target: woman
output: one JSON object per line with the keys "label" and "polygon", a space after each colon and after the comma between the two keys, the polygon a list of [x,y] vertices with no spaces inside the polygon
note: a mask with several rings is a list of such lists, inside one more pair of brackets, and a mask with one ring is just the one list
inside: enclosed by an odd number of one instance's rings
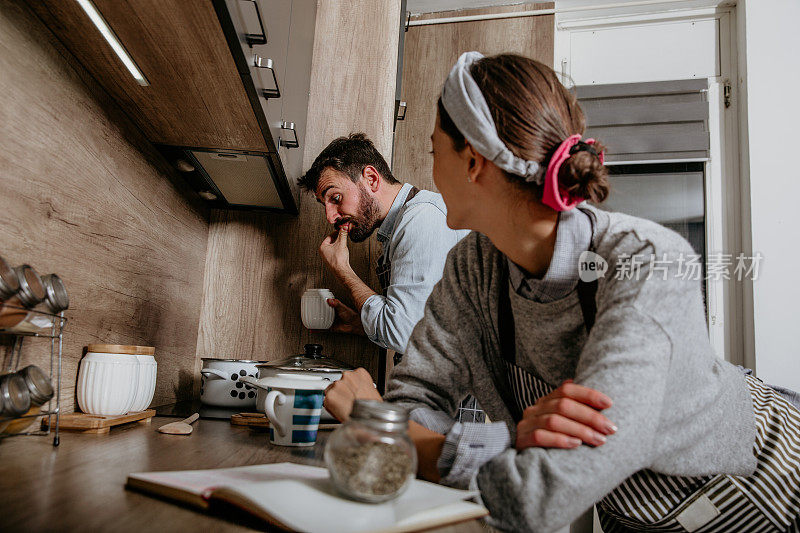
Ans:
{"label": "woman", "polygon": [[[694,252],[683,238],[655,223],[590,207],[606,198],[609,189],[600,144],[582,137],[585,119],[574,97],[547,66],[516,55],[488,57],[472,52],[462,55],[445,82],[433,135],[434,179],[448,207],[448,226],[475,230],[450,252],[442,279],[429,298],[424,317],[413,332],[404,361],[395,370],[385,399],[406,405],[417,422],[411,429],[419,450],[421,475],[456,486],[478,488],[495,527],[520,531],[550,531],[567,524],[596,502],[605,530],[724,531],[797,531],[800,512],[800,412],[768,387],[715,356],[708,339],[699,280],[680,276],[681,260]],[[541,403],[551,402],[555,385],[565,380],[606,393],[615,403],[603,412],[615,423],[605,441],[568,449],[541,447]],[[481,428],[457,424],[448,429],[435,425],[439,414],[452,413],[464,395],[472,393],[495,424]],[[325,399],[331,409],[344,411],[353,397],[374,395],[350,376]],[[597,282],[580,281],[578,261],[589,250],[607,262],[608,270]],[[568,416],[552,417],[554,428],[571,422]],[[507,427],[516,428],[514,448]]]}

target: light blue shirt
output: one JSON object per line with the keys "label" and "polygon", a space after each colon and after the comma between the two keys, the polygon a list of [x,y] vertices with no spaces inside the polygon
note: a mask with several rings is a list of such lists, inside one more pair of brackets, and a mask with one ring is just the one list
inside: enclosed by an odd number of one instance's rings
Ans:
{"label": "light blue shirt", "polygon": [[556,233],[556,238],[553,254],[547,272],[540,280],[531,276],[508,258],[507,261],[511,286],[523,298],[543,303],[549,303],[565,297],[575,289],[579,280],[579,260],[582,253],[590,248],[592,236],[592,224],[588,214],[576,208],[571,210],[560,212]]}
{"label": "light blue shirt", "polygon": [[369,339],[382,347],[404,353],[413,329],[424,313],[424,306],[435,285],[442,276],[447,255],[451,248],[462,238],[468,234],[469,230],[451,230],[446,223],[446,207],[440,194],[421,189],[410,201],[404,203],[413,185],[406,183],[401,189],[377,232],[377,240],[382,243],[384,259],[391,263],[390,283],[384,296],[377,294],[367,299],[361,310],[362,325]]}

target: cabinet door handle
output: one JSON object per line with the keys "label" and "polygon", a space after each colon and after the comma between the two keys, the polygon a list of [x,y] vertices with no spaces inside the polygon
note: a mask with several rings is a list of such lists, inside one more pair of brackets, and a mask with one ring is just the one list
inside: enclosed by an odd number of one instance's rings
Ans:
{"label": "cabinet door handle", "polygon": [[282,134],[279,140],[279,145],[288,148],[295,148],[299,147],[299,143],[296,130],[295,123],[283,121],[281,125],[281,130],[291,131],[294,138],[293,140],[289,139],[284,139]]}
{"label": "cabinet door handle", "polygon": [[272,98],[280,98],[281,95],[275,70],[273,60],[269,58],[263,58],[256,54],[254,56],[254,66],[258,68],[267,69],[271,72],[274,84],[274,88],[262,88],[262,96],[267,99]]}
{"label": "cabinet door handle", "polygon": [[266,31],[263,24],[257,0],[244,0],[246,1],[250,1],[254,4],[261,32],[260,34],[247,33],[245,37],[247,44],[252,48],[253,45],[260,45],[267,44],[267,36]]}
{"label": "cabinet door handle", "polygon": [[396,119],[397,121],[401,121],[405,120],[407,107],[407,103],[404,101],[399,101],[397,107],[397,112]]}

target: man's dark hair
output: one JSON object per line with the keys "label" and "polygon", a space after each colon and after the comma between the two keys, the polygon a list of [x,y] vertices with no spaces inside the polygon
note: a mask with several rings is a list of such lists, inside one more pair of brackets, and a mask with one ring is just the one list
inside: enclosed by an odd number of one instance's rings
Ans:
{"label": "man's dark hair", "polygon": [[301,188],[315,194],[321,173],[327,168],[342,172],[349,176],[352,181],[357,183],[361,176],[363,169],[367,166],[373,166],[385,181],[391,184],[399,183],[393,175],[386,161],[364,133],[352,133],[348,136],[335,139],[318,155],[311,167],[298,181]]}

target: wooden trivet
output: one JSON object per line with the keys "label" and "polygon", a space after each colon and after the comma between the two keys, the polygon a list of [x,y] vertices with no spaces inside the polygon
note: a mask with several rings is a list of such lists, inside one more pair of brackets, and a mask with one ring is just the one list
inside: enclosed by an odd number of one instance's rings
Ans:
{"label": "wooden trivet", "polygon": [[[255,429],[269,429],[269,421],[263,413],[239,413],[231,416],[231,424],[238,426],[246,426]],[[319,430],[332,430],[340,427],[341,423],[321,423],[319,426]]]}
{"label": "wooden trivet", "polygon": [[[95,415],[80,413],[74,413],[64,414],[60,416],[59,429],[62,430],[96,434],[105,434],[110,432],[111,427],[136,422],[143,424],[149,424],[156,411],[152,409],[143,411],[113,416]],[[46,416],[42,421],[43,430],[47,428],[48,420]]]}

